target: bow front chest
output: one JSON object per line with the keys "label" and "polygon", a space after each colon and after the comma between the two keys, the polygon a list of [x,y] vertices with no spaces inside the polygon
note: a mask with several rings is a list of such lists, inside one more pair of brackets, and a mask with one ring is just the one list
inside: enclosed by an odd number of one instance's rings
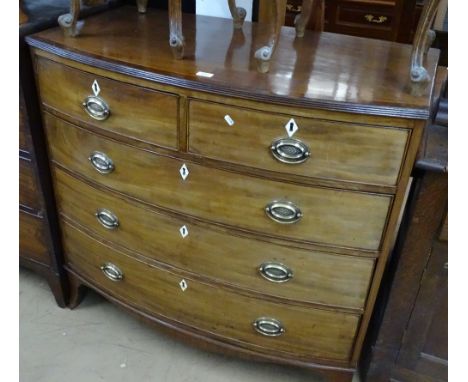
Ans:
{"label": "bow front chest", "polygon": [[[167,44],[167,16],[155,10],[143,15],[124,7],[88,19],[80,37],[64,37],[57,28],[27,38],[32,50],[61,228],[64,258],[73,293],[72,304],[77,305],[82,285],[94,289],[112,301],[183,338],[207,348],[251,358],[313,368],[330,376],[330,381],[350,380],[357,363],[385,265],[393,244],[421,134],[429,116],[433,83],[417,95],[411,95],[408,76],[411,46],[326,33],[308,35],[296,41],[293,28],[283,28],[275,59],[268,74],[258,74],[251,54],[264,39],[268,26],[247,23],[242,30],[233,30],[231,20],[184,15],[187,59],[175,61]],[[433,76],[437,63],[438,51],[428,51],[427,69]]]}

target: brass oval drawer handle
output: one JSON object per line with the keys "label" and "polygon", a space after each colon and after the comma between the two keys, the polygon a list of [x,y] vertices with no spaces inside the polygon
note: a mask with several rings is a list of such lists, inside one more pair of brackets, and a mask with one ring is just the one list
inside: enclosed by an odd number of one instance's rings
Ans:
{"label": "brass oval drawer handle", "polygon": [[261,264],[259,268],[259,273],[267,280],[272,282],[281,283],[289,281],[293,276],[293,272],[289,268],[284,265],[280,263],[272,262],[266,262]]}
{"label": "brass oval drawer handle", "polygon": [[99,173],[104,174],[108,174],[114,171],[114,164],[112,160],[104,153],[96,151],[90,155],[89,160],[93,166]]}
{"label": "brass oval drawer handle", "polygon": [[94,119],[101,121],[106,120],[110,115],[110,109],[107,103],[101,97],[92,95],[94,96],[89,96],[84,100],[83,104],[82,104],[84,108],[88,115]]}
{"label": "brass oval drawer handle", "polygon": [[271,151],[275,159],[283,163],[290,164],[299,164],[305,162],[310,156],[310,151],[308,146],[300,140],[292,138],[281,138],[272,142],[271,147]]}
{"label": "brass oval drawer handle", "polygon": [[284,224],[292,224],[297,222],[302,218],[302,213],[300,209],[291,202],[287,201],[274,201],[265,206],[266,215],[276,222]]}
{"label": "brass oval drawer handle", "polygon": [[387,21],[389,19],[385,16],[380,16],[376,18],[375,16],[371,14],[368,14],[363,17],[370,23],[372,23],[381,24]]}
{"label": "brass oval drawer handle", "polygon": [[119,221],[116,215],[110,211],[106,209],[98,209],[95,214],[95,215],[97,219],[101,224],[101,225],[107,229],[112,230],[118,228],[119,224]]}
{"label": "brass oval drawer handle", "polygon": [[116,282],[122,280],[124,275],[122,271],[115,265],[109,262],[107,262],[103,264],[100,268],[106,277],[111,280]]}
{"label": "brass oval drawer handle", "polygon": [[256,331],[264,336],[275,337],[282,335],[285,331],[285,329],[280,321],[273,318],[265,317],[260,317],[253,322],[253,326]]}

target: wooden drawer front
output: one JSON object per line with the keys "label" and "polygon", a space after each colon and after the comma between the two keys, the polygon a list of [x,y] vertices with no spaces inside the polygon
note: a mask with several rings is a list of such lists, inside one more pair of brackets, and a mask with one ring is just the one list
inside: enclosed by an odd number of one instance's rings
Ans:
{"label": "wooden drawer front", "polygon": [[[200,166],[193,163],[186,163],[189,173],[188,179],[183,180],[179,172],[184,162],[137,149],[105,139],[52,117],[46,117],[46,127],[52,159],[71,170],[119,191],[162,207],[210,220],[285,238],[372,250],[378,250],[392,197],[323,188],[306,187],[266,180]],[[275,200],[290,200],[300,208],[304,215],[297,224],[280,224],[268,218],[265,212],[265,206]],[[94,169],[88,159],[93,151],[105,152],[113,161],[115,168],[111,174],[103,175]]]}
{"label": "wooden drawer front", "polygon": [[[170,148],[177,148],[178,102],[177,96],[127,84],[112,80],[65,66],[43,58],[37,58],[37,74],[42,102],[46,105],[91,125],[129,137]],[[97,120],[90,117],[83,107],[83,103],[86,97],[93,95],[92,85],[96,79],[100,89],[99,97],[105,100],[110,110],[110,116],[105,120]]]}
{"label": "wooden drawer front", "polygon": [[[182,269],[186,269],[215,280],[279,297],[308,302],[355,308],[363,308],[374,264],[373,259],[337,255],[294,249],[234,235],[202,225],[190,224],[183,220],[167,216],[125,200],[111,193],[90,186],[78,180],[59,169],[54,169],[55,185],[60,212],[72,220],[96,232],[105,239],[138,252],[146,256]],[[292,277],[288,282],[272,282],[261,276],[258,266],[268,262],[284,265],[293,272]],[[95,215],[99,209],[104,209],[114,214],[119,223],[118,228],[114,229],[105,228],[98,220]],[[179,229],[184,226],[188,235],[183,238]]]}
{"label": "wooden drawer front", "polygon": [[44,264],[50,265],[50,259],[46,243],[45,242],[44,223],[43,219],[37,217],[21,211],[19,213],[19,253],[21,257],[29,258]]}
{"label": "wooden drawer front", "polygon": [[340,25],[353,26],[374,29],[392,29],[393,21],[395,10],[395,6],[389,6],[373,4],[370,8],[368,2],[359,3],[355,1],[349,2],[344,1],[337,4],[336,24]]}
{"label": "wooden drawer front", "polygon": [[[190,115],[189,146],[191,152],[210,158],[274,171],[303,176],[391,186],[397,183],[408,137],[408,130],[401,129],[372,127],[339,122],[330,122],[314,119],[293,117],[300,129],[292,137],[305,143],[310,151],[310,156],[305,162],[297,164],[284,164],[273,156],[271,150],[272,142],[279,138],[288,138],[285,128],[292,115],[273,114],[213,103],[190,101]],[[226,115],[232,118],[234,125],[230,126],[224,119]]]}
{"label": "wooden drawer front", "polygon": [[[64,239],[66,261],[76,270],[105,290],[123,301],[140,309],[209,333],[210,336],[223,337],[232,342],[261,350],[295,354],[299,356],[344,360],[348,360],[359,319],[359,315],[355,315],[316,309],[310,309],[293,305],[284,305],[256,299],[235,293],[219,286],[206,283],[151,266],[106,246],[66,224],[62,224]],[[263,316],[276,318],[285,326],[285,333],[277,337],[266,337],[254,331],[252,324],[257,318]],[[106,263],[115,264],[123,273],[123,279],[119,281],[109,280],[99,268]],[[180,284],[184,279],[187,287],[183,292]]]}
{"label": "wooden drawer front", "polygon": [[41,208],[40,198],[37,186],[33,172],[32,163],[28,160],[20,158],[19,161],[19,200],[20,204],[31,209],[38,212]]}

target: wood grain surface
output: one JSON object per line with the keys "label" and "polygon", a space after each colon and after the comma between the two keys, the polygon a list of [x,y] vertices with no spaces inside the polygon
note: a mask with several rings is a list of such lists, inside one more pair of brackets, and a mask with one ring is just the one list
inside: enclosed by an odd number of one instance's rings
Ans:
{"label": "wood grain surface", "polygon": [[22,256],[40,263],[47,265],[51,264],[48,248],[46,242],[44,228],[44,220],[34,215],[20,210],[19,213],[19,250]]}
{"label": "wood grain surface", "polygon": [[[168,210],[176,211],[219,223],[235,226],[257,232],[286,238],[335,246],[359,248],[366,250],[378,250],[392,200],[390,196],[321,188],[304,187],[261,179],[200,166],[194,163],[185,163],[189,172],[188,178],[184,181],[179,172],[185,162],[133,148],[95,135],[46,114],[45,119],[51,159],[57,163],[75,172],[118,191]],[[266,204],[276,200],[289,200],[301,209],[303,216],[296,224],[280,224],[269,218],[265,212]],[[115,165],[115,170],[107,175],[100,174],[91,165],[88,158],[93,151],[103,152],[111,158]]]}
{"label": "wood grain surface", "polygon": [[[404,129],[386,128],[339,122],[328,122],[323,120],[297,117],[293,114],[265,113],[245,108],[240,108],[222,104],[203,102],[192,100],[189,106],[189,151],[204,157],[246,165],[272,171],[289,173],[305,176],[392,186],[397,182],[410,131]],[[311,152],[310,158],[304,163],[291,165],[281,163],[272,156],[270,146],[275,139],[288,137],[285,127],[293,117],[299,129],[293,136],[307,145]],[[231,127],[225,120],[225,116],[229,116],[234,123]]]}
{"label": "wood grain surface", "polygon": [[37,212],[41,210],[41,201],[35,178],[31,161],[20,157],[19,162],[19,204]]}
{"label": "wood grain surface", "polygon": [[[37,74],[37,80],[40,91],[42,103],[54,109],[63,111],[73,117],[102,129],[108,130],[118,134],[172,149],[177,148],[178,117],[178,97],[172,94],[160,92],[110,80],[104,77],[81,71],[62,65],[46,59],[39,59],[36,66]],[[100,121],[89,116],[82,105],[86,97],[93,95],[92,85],[96,79],[100,89],[99,95],[108,105],[110,109],[110,115],[106,120]]]}
{"label": "wood grain surface", "polygon": [[[272,244],[240,235],[232,230],[221,230],[209,225],[194,224],[161,213],[125,199],[119,195],[77,179],[58,168],[53,168],[59,212],[68,219],[95,232],[104,239],[137,252],[147,257],[188,272],[192,272],[217,282],[269,295],[271,299],[287,299],[299,302],[359,309],[363,307],[374,266],[374,259],[338,255],[295,249],[289,247]],[[268,281],[259,274],[259,266],[265,262],[273,262],[285,265],[294,273],[292,279],[282,284]],[[118,229],[110,230],[102,226],[94,214],[99,208],[104,208],[112,212],[119,220]],[[182,238],[180,230],[185,225],[189,236]]]}
{"label": "wood grain surface", "polygon": [[[349,358],[355,333],[359,320],[359,315],[354,315],[273,303],[245,297],[228,291],[222,288],[181,276],[175,272],[169,272],[128,256],[122,251],[104,244],[67,224],[62,224],[66,261],[70,267],[93,280],[105,290],[116,297],[142,310],[162,316],[169,320],[182,323],[205,332],[207,336],[222,338],[226,341],[244,347],[253,348],[261,352],[270,352],[302,358],[318,358],[334,360],[345,360]],[[285,333],[277,337],[267,337],[257,333],[251,325],[258,317],[270,317],[278,319],[284,325]],[[124,274],[121,282],[109,280],[99,268],[106,262],[114,263]],[[179,284],[184,278],[188,288],[183,292]]]}
{"label": "wood grain surface", "polygon": [[[269,24],[246,22],[242,30],[232,32],[232,20],[203,16],[183,15],[185,42],[185,60],[174,60],[168,42],[168,22],[167,13],[149,9],[145,16],[138,15],[134,8],[122,7],[88,19],[85,30],[79,38],[69,39],[57,28],[42,32],[26,40],[32,45],[63,57],[68,57],[80,62],[153,81],[212,93],[279,103],[369,114],[424,119],[429,116],[430,102],[433,85],[429,85],[421,95],[413,95],[408,88],[408,67],[412,46],[396,43],[329,33],[308,33],[301,39],[296,39],[294,29],[287,27],[282,28],[280,40],[268,74],[257,73],[253,54],[268,37]],[[435,73],[439,52],[431,49],[427,56],[427,67],[431,76]],[[214,74],[210,79],[197,75],[200,71]]]}

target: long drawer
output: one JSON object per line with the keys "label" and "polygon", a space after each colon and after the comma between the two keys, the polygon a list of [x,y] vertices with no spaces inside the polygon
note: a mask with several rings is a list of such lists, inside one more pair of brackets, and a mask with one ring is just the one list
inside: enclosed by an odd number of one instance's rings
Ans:
{"label": "long drawer", "polygon": [[[393,186],[397,183],[409,135],[409,130],[386,127],[367,126],[342,122],[335,122],[264,112],[221,104],[191,100],[189,106],[189,147],[191,152],[213,159],[235,163],[272,171],[304,176],[389,186]],[[290,127],[294,130],[298,128],[290,140],[287,131]]]}
{"label": "long drawer", "polygon": [[[76,119],[100,128],[132,138],[170,148],[177,148],[178,122],[178,97],[171,94],[160,92],[112,80],[66,66],[44,58],[37,58],[37,77],[43,104]],[[99,120],[90,116],[86,109],[99,116],[107,106],[109,113],[107,119]],[[87,107],[82,106],[88,96],[94,97],[96,89],[92,89],[95,82],[99,88],[98,99],[94,98],[88,99]]]}
{"label": "long drawer", "polygon": [[[104,244],[67,224],[62,224],[66,261],[69,266],[93,282],[100,288],[128,304],[146,312],[205,332],[209,335],[233,343],[260,351],[272,351],[287,356],[341,360],[348,360],[359,320],[359,315],[355,315],[290,305],[277,304],[234,293],[216,285],[190,279],[138,260]],[[263,322],[257,321],[259,330],[269,334],[280,334],[276,336],[267,336],[255,330],[253,324],[260,318],[267,318]]]}
{"label": "long drawer", "polygon": [[[273,181],[219,170],[188,162],[184,171],[183,161],[141,150],[106,139],[47,115],[45,119],[51,158],[56,162],[90,179],[149,203],[204,219],[287,239],[369,250],[379,249],[382,236],[392,198],[391,196],[322,188],[308,187]],[[91,163],[91,156],[101,168],[109,168],[112,160],[112,172],[105,174],[98,172]],[[290,222],[296,220],[296,224],[280,224],[277,220]],[[271,220],[265,213],[268,207]],[[184,180],[181,173],[189,174]]]}
{"label": "long drawer", "polygon": [[158,213],[126,200],[114,193],[94,187],[76,179],[60,169],[53,168],[59,212],[69,219],[97,233],[105,239],[167,264],[202,275],[214,280],[278,297],[308,302],[354,308],[363,308],[374,265],[374,259],[335,255],[290,248],[236,235],[231,232],[216,229],[197,224],[190,224],[183,220]]}

